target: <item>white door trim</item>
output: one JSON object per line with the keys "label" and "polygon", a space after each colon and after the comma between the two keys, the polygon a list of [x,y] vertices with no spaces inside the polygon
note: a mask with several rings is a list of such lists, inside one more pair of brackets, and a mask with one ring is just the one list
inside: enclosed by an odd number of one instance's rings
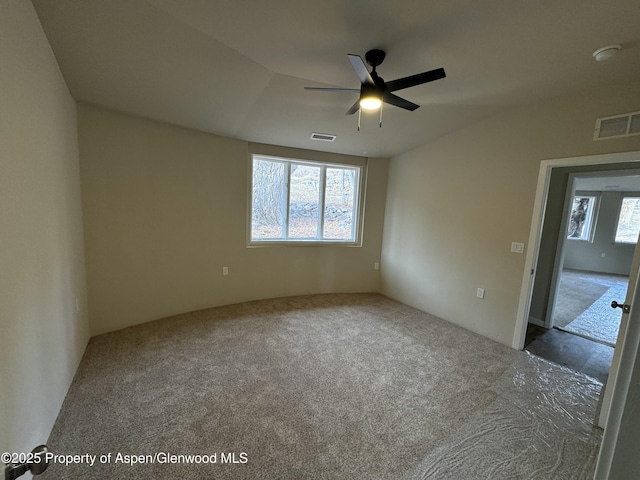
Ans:
{"label": "white door trim", "polygon": [[567,235],[562,233],[568,231],[569,216],[570,206],[576,191],[575,184],[576,173],[570,173],[567,185],[567,189],[562,207],[562,213],[559,234],[557,242],[555,259],[550,286],[549,295],[544,323],[544,328],[552,328],[554,315],[556,306],[556,299],[558,294],[564,261],[565,247],[567,240]]}

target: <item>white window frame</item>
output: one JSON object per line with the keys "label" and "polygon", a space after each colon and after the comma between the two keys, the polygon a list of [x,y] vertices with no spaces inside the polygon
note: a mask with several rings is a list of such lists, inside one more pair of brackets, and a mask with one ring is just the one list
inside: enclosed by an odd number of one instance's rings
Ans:
{"label": "white window frame", "polygon": [[[303,159],[253,153],[249,155],[248,194],[247,237],[247,247],[279,246],[337,246],[362,247],[362,232],[364,209],[364,197],[366,170],[366,165]],[[346,168],[356,170],[354,185],[356,189],[353,209],[354,215],[353,224],[353,237],[347,240],[331,239],[323,240],[319,238],[302,239],[298,238],[287,238],[289,228],[290,198],[289,181],[292,165],[308,165],[320,168],[319,190],[320,194],[319,205],[318,233],[321,237],[324,223],[326,169],[331,168]],[[287,164],[285,171],[286,195],[286,218],[284,226],[285,237],[270,239],[252,239],[253,200],[253,171],[254,159],[260,159],[273,162],[279,162]]]}
{"label": "white window frame", "polygon": [[600,195],[596,192],[575,192],[570,206],[569,217],[569,226],[571,222],[571,213],[573,209],[573,201],[577,198],[592,198],[593,200],[592,208],[589,209],[586,220],[585,221],[583,233],[581,237],[571,237],[567,231],[566,234],[566,239],[573,241],[582,241],[593,242],[597,221],[599,206]]}
{"label": "white window frame", "polygon": [[620,221],[620,216],[622,212],[622,205],[625,198],[640,198],[640,192],[630,192],[628,193],[626,192],[621,194],[617,215],[615,228],[614,232],[613,239],[614,244],[619,245],[635,245],[639,242],[630,242],[620,241],[616,240],[617,235]]}

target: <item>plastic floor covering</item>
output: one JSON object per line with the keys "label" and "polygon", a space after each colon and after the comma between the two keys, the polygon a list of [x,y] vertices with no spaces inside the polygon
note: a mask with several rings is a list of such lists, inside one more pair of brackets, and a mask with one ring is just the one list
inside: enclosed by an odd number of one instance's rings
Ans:
{"label": "plastic floor covering", "polygon": [[493,387],[498,399],[476,415],[444,444],[431,453],[407,479],[465,479],[592,479],[603,431],[593,425],[602,384],[593,379],[552,363],[528,353],[519,357]]}

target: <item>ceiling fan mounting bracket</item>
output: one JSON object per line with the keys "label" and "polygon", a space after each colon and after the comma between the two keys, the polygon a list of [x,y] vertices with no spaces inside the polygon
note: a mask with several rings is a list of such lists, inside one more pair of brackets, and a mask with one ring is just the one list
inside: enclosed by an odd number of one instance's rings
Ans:
{"label": "ceiling fan mounting bracket", "polygon": [[378,49],[373,49],[366,52],[365,57],[366,62],[374,69],[381,64],[384,60],[386,55],[385,51]]}

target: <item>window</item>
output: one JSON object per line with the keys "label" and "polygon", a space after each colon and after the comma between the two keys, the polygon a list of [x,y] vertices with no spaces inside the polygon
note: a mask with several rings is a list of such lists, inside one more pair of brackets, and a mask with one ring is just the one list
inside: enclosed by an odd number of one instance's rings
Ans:
{"label": "window", "polygon": [[640,230],[640,197],[623,197],[616,229],[615,240],[616,243],[629,243],[633,244],[637,243]]}
{"label": "window", "polygon": [[269,242],[323,242],[356,244],[358,235],[358,209],[361,173],[361,167],[357,166],[321,163],[254,155],[252,159],[251,211],[250,242],[254,244]]}
{"label": "window", "polygon": [[593,196],[575,195],[573,201],[569,220],[568,235],[568,239],[583,240],[591,241],[592,237],[594,223],[594,213],[596,209],[596,203],[597,197]]}

